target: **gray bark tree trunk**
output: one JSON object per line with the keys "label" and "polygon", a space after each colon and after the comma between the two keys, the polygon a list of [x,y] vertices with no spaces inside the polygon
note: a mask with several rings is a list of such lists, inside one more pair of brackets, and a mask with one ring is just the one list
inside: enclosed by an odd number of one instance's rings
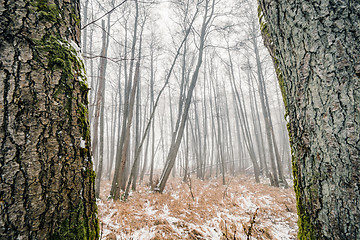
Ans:
{"label": "gray bark tree trunk", "polygon": [[0,2],[0,154],[0,236],[13,239],[97,239],[99,235],[99,227],[97,218],[94,185],[94,176],[90,152],[90,137],[87,116],[87,98],[88,88],[83,63],[80,59],[80,16],[79,1],[56,1],[56,5],[47,1],[32,1],[18,0]]}
{"label": "gray bark tree trunk", "polygon": [[[88,20],[88,6],[90,1],[88,0],[86,0],[84,4],[83,10],[83,14],[81,19],[83,22],[83,26],[87,24]],[[82,53],[85,54],[83,53],[87,54],[87,30],[86,28],[82,30],[82,36],[83,34],[82,41],[83,42],[82,49]]]}
{"label": "gray bark tree trunk", "polygon": [[[105,79],[107,63],[107,59],[106,58],[109,45],[109,38],[106,37],[105,24],[105,20],[102,20],[102,47],[99,71],[100,74],[98,80],[99,85],[96,98],[95,114],[94,119],[94,123],[93,130],[94,128],[93,143],[93,157],[95,158],[95,162],[96,166],[95,167],[97,176],[96,177],[96,189],[95,194],[98,199],[100,195],[100,183],[102,174],[103,164],[103,147],[104,122],[103,124],[104,116],[104,111],[103,111],[105,99],[105,91],[106,83]],[[110,15],[108,15],[108,27],[107,31],[109,35],[110,27]],[[100,139],[100,150],[98,147],[98,143]],[[100,134],[99,131],[99,122],[100,124]]]}
{"label": "gray bark tree trunk", "polygon": [[[276,156],[274,152],[276,147],[272,137],[272,128],[271,117],[268,107],[267,109],[266,100],[267,96],[265,96],[265,88],[262,77],[260,73],[261,69],[259,69],[259,64],[257,64],[258,72],[258,85],[260,100],[263,116],[265,124],[265,131],[267,139],[269,155],[270,155],[271,173],[272,173],[270,176],[271,184],[277,187],[279,187],[279,178],[277,170],[279,170],[278,169],[276,165]],[[260,62],[259,61],[258,57],[257,58],[257,62]],[[258,56],[258,52],[257,51],[257,57]],[[248,62],[249,66],[251,65]]]}
{"label": "gray bark tree trunk", "polygon": [[[139,16],[139,9],[138,2],[139,1],[135,0],[135,14],[133,35],[132,42],[130,62],[130,66],[129,75],[127,75],[127,64],[125,60],[124,65],[124,72],[127,79],[125,80],[124,97],[125,98],[124,103],[123,115],[119,145],[118,144],[115,165],[115,170],[110,193],[110,196],[114,197],[115,199],[120,197],[120,188],[123,189],[126,187],[121,184],[125,182],[126,175],[122,165],[127,163],[128,156],[127,151],[129,149],[123,149],[125,145],[129,146],[129,143],[125,143],[125,138],[128,121],[129,110],[130,94],[133,88],[136,88],[136,86],[132,86],[133,72],[133,68],[136,48],[137,38],[137,31]],[[127,45],[127,27],[125,27],[125,45]],[[127,50],[125,47],[125,56],[127,56]],[[123,156],[126,159],[122,159]]]}
{"label": "gray bark tree trunk", "polygon": [[[235,108],[238,118],[241,122],[240,123],[241,131],[244,137],[244,142],[249,154],[254,170],[254,174],[256,182],[259,183],[260,181],[260,170],[258,162],[256,158],[255,150],[254,147],[252,137],[250,133],[250,128],[247,119],[247,112],[244,103],[244,98],[241,88],[242,90],[241,86],[239,87],[240,91],[240,94],[235,83],[235,79],[232,61],[231,58],[231,54],[229,54],[230,66],[230,78],[231,86],[232,90],[235,95],[237,100],[235,103]],[[241,82],[241,78],[239,82],[240,84]]]}
{"label": "gray bark tree trunk", "polygon": [[129,105],[129,114],[124,137],[124,145],[122,146],[121,159],[118,177],[116,180],[116,187],[114,192],[112,192],[112,197],[117,200],[120,198],[120,187],[122,186],[123,178],[125,170],[126,161],[128,152],[128,148],[130,143],[130,131],[132,123],[134,105],[135,103],[135,97],[139,79],[140,64],[141,63],[137,62],[135,72],[133,83],[133,87],[131,91]]}
{"label": "gray bark tree trunk", "polygon": [[[150,95],[151,107],[154,108],[154,83],[155,79],[154,59],[154,49],[152,44],[151,47],[151,56],[150,79]],[[150,186],[151,186],[153,179],[154,162],[155,154],[155,118],[152,122],[152,132],[151,137],[152,135],[151,144],[151,151],[150,170],[150,176],[149,180]]]}
{"label": "gray bark tree trunk", "polygon": [[299,219],[299,239],[360,239],[360,171],[360,150],[359,146],[360,136],[360,32],[360,2],[355,0],[349,1],[302,1],[284,0],[278,1],[260,0],[259,16],[263,35],[274,61],[286,108],[292,155],[295,193],[296,191]]}
{"label": "gray bark tree trunk", "polygon": [[161,176],[160,180],[156,187],[156,191],[162,193],[164,189],[169,176],[172,169],[174,165],[179,148],[182,139],[189,110],[193,92],[197,82],[198,76],[202,62],[205,40],[208,28],[209,25],[213,17],[215,1],[206,0],[205,5],[205,10],[200,36],[200,41],[198,57],[196,67],[192,76],[191,82],[188,90],[183,112],[181,118],[181,122],[178,131],[174,134],[176,134],[175,141],[172,141],[164,169]]}

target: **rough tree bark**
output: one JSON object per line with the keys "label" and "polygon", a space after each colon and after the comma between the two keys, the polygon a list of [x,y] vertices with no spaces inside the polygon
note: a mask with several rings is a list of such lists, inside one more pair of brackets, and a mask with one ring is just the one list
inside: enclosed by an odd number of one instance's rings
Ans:
{"label": "rough tree bark", "polygon": [[80,27],[79,0],[62,1],[30,0],[18,0],[14,1],[0,1],[0,204],[0,236],[10,239],[98,239],[99,229],[94,191],[94,176],[89,148],[90,144],[89,125],[87,119],[87,87],[83,63],[80,57]]}
{"label": "rough tree bark", "polygon": [[294,181],[297,200],[299,219],[299,239],[360,239],[360,135],[360,2],[356,0],[344,1],[306,1],[282,0],[276,1],[260,0],[259,14],[262,32],[265,37],[265,43],[269,48],[274,60],[288,116],[288,126],[292,150]]}

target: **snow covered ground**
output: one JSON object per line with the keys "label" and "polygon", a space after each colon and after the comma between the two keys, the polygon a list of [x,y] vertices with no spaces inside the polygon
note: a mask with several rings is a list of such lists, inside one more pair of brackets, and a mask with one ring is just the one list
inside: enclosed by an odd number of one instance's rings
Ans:
{"label": "snow covered ground", "polygon": [[189,185],[176,178],[169,180],[166,190],[163,194],[153,193],[148,186],[140,186],[137,191],[132,193],[127,202],[105,200],[110,188],[110,182],[102,182],[102,196],[98,201],[99,215],[102,233],[102,239],[142,239],[146,240],[154,239],[247,239],[248,234],[253,239],[296,239],[297,227],[297,220],[295,194],[292,188],[286,189],[272,187],[266,184],[256,184],[250,176],[227,177],[227,185],[223,186],[220,178],[204,181],[191,178],[191,187],[194,198],[192,198]]}

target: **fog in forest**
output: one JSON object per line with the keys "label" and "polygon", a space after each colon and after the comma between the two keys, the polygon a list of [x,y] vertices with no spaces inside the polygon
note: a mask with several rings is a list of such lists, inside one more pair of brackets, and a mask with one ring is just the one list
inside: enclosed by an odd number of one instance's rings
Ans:
{"label": "fog in forest", "polygon": [[360,2],[356,0],[343,1],[195,0],[8,0],[0,3],[0,239],[108,239],[233,239],[360,239],[360,146],[360,43]]}
{"label": "fog in forest", "polygon": [[[86,67],[89,89],[89,117],[91,125],[92,147],[100,220],[104,236],[112,239],[159,239],[241,239],[257,235],[261,239],[295,239],[297,218],[292,187],[290,147],[286,127],[284,105],[271,58],[262,41],[256,1],[185,1],[82,1],[82,54]],[[210,216],[200,216],[202,211],[209,211]],[[191,219],[180,217],[187,212]],[[126,211],[125,216],[115,211]],[[224,206],[217,206],[221,201]]]}

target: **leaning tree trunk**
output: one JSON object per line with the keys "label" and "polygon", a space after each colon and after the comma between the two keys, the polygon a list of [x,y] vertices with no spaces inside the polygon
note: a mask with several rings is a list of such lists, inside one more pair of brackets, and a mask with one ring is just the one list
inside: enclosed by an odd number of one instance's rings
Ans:
{"label": "leaning tree trunk", "polygon": [[[159,182],[156,187],[156,191],[162,193],[165,187],[165,186],[175,162],[180,145],[188,116],[191,101],[193,92],[197,82],[200,69],[202,62],[205,42],[207,29],[213,17],[214,11],[215,1],[206,0],[205,5],[205,11],[202,25],[200,35],[200,40],[198,57],[196,66],[194,71],[192,77],[185,101],[184,108],[181,117],[181,121],[179,127],[175,133],[176,137],[173,138],[164,168]],[[211,5],[210,9],[207,8]]]}
{"label": "leaning tree trunk", "polygon": [[80,34],[79,1],[42,1],[15,0],[17,1],[0,1],[0,150],[0,236],[10,239],[98,239],[99,231],[94,190],[94,176],[89,148],[90,144],[89,125],[87,119],[87,88],[84,66],[79,54]]}
{"label": "leaning tree trunk", "polygon": [[341,1],[308,1],[281,0],[277,1],[261,0],[260,4],[265,21],[260,13],[261,26],[265,41],[273,55],[287,111],[289,122],[288,126],[292,150],[294,181],[298,207],[299,221],[299,239],[360,239],[360,143],[360,4],[359,0]]}

